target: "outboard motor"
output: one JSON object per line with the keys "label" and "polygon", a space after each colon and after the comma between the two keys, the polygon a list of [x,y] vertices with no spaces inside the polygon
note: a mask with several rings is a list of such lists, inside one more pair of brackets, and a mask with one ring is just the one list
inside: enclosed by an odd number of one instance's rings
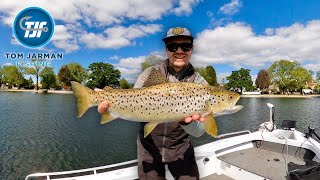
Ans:
{"label": "outboard motor", "polygon": [[269,122],[265,122],[260,125],[259,130],[263,131],[267,131],[272,132],[275,128],[276,130],[276,126],[274,122],[274,115],[275,109],[273,104],[269,103],[267,103],[268,108],[269,106],[270,112],[270,118]]}

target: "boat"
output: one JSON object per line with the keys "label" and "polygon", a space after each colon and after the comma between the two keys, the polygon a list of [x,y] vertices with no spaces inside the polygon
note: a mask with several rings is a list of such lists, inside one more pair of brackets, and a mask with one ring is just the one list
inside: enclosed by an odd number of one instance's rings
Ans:
{"label": "boat", "polygon": [[[200,175],[200,179],[205,180],[233,180],[258,180],[273,179],[271,180],[296,179],[307,177],[310,179],[320,179],[320,143],[314,137],[320,140],[319,136],[315,133],[315,129],[310,126],[308,128],[308,132],[303,133],[295,129],[295,121],[283,120],[281,128],[276,128],[274,117],[275,108],[271,103],[266,103],[270,109],[270,120],[261,124],[256,132],[251,132],[248,130],[219,135],[216,141],[196,147],[195,152],[196,159]],[[24,180],[37,179],[81,180],[119,180],[138,179],[137,168],[137,160],[133,160],[125,162],[104,166],[78,170],[58,172],[42,173],[29,174]],[[166,167],[166,179],[174,179]]]}

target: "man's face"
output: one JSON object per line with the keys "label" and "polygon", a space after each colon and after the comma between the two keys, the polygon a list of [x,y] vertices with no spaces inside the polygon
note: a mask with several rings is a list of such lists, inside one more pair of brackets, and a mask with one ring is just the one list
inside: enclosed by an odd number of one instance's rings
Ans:
{"label": "man's face", "polygon": [[170,65],[174,70],[178,72],[189,64],[189,61],[192,53],[193,47],[190,39],[189,38],[181,37],[177,37],[167,42],[166,46],[166,50],[168,57]]}

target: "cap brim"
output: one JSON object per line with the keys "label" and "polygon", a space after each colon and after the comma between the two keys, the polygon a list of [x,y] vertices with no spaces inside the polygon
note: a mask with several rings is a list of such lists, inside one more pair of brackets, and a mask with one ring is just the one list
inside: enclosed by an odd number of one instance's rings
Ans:
{"label": "cap brim", "polygon": [[168,41],[172,39],[174,39],[178,37],[185,37],[191,39],[191,41],[193,41],[193,37],[192,36],[184,35],[175,35],[177,36],[172,36],[164,38],[161,40],[164,41],[166,43]]}

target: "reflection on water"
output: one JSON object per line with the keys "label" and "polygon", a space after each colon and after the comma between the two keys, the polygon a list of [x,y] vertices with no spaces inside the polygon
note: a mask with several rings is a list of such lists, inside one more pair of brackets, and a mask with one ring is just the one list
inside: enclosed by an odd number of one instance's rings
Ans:
{"label": "reflection on water", "polygon": [[[28,174],[37,172],[62,171],[100,166],[135,159],[136,157],[136,137],[138,130],[138,123],[121,120],[112,121],[106,125],[100,125],[100,117],[95,108],[90,109],[82,119],[76,119],[76,108],[75,101],[72,95],[37,94],[27,93],[21,93],[1,92],[0,95],[0,171],[0,179],[23,179]],[[315,127],[320,127],[320,98],[308,99],[285,99],[276,98],[272,99],[264,98],[241,98],[238,103],[245,107],[237,113],[230,115],[217,117],[216,119],[220,134],[243,130],[255,131],[262,122],[269,120],[269,110],[265,103],[269,102],[274,104],[276,108],[275,118],[279,128],[281,120],[297,120],[297,130],[306,131],[309,124]],[[192,138],[194,146],[196,146],[215,140],[207,135],[197,138]]]}

